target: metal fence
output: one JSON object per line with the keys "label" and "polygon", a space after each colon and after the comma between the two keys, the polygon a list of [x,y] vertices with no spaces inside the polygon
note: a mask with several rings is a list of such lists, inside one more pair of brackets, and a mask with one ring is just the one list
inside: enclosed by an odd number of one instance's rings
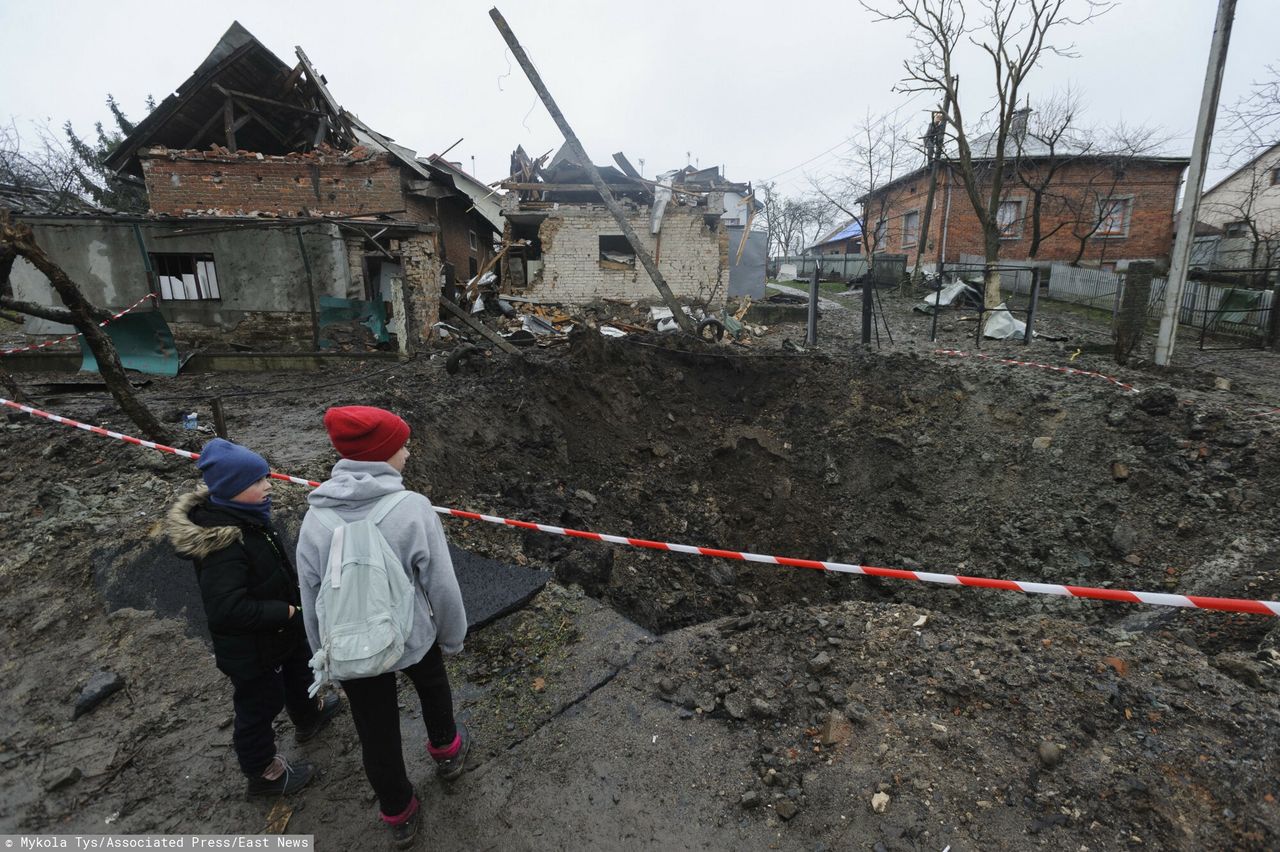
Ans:
{"label": "metal fence", "polygon": [[[1202,347],[1208,335],[1224,335],[1261,341],[1267,337],[1274,298],[1272,290],[1188,280],[1185,286],[1179,311],[1179,324],[1200,330]],[[1121,301],[1125,276],[1107,271],[1056,264],[1051,269],[1047,287],[1042,294],[1045,298],[1089,306],[1114,312]],[[1163,315],[1167,278],[1154,277],[1146,315],[1155,318]]]}
{"label": "metal fence", "polygon": [[[864,256],[826,255],[821,256],[785,256],[772,258],[769,263],[771,273],[778,275],[783,265],[795,264],[797,280],[807,280],[811,277],[816,263],[820,268],[821,280],[851,281],[859,279],[869,271],[870,265]],[[906,273],[907,255],[887,254],[875,255],[875,279],[879,285],[897,284]]]}
{"label": "metal fence", "polygon": [[[828,255],[824,256],[784,256],[771,259],[770,264],[772,270],[779,270],[783,264],[795,264],[798,280],[808,280],[812,275],[815,263],[821,266],[821,276],[825,279],[835,279],[846,281],[865,275],[869,267],[867,260],[862,256],[838,255]],[[877,266],[882,259],[877,258]]]}

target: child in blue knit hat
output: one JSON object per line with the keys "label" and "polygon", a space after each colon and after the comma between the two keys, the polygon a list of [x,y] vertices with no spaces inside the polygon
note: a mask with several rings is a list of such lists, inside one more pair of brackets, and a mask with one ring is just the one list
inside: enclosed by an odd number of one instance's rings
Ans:
{"label": "child in blue knit hat", "polygon": [[289,550],[271,523],[270,468],[261,455],[219,437],[206,444],[197,463],[205,483],[192,493],[180,497],[166,514],[165,531],[176,551],[194,562],[218,668],[232,680],[234,711],[233,744],[251,796],[289,794],[304,787],[316,773],[313,763],[289,760],[277,752],[272,724],[282,709],[286,709],[294,723],[298,744],[312,739],[341,708],[336,693],[314,700],[307,695],[313,677],[308,663],[312,654],[303,623],[297,573],[287,554]]}

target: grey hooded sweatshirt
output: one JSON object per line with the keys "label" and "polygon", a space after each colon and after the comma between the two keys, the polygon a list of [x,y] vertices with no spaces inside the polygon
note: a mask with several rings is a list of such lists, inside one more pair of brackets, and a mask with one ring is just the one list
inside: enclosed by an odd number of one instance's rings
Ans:
{"label": "grey hooded sweatshirt", "polygon": [[[425,496],[412,491],[377,525],[411,580],[418,579],[414,624],[402,656],[392,668],[399,671],[420,661],[436,641],[446,655],[461,651],[467,628],[467,617],[440,519]],[[401,474],[386,462],[366,462],[343,459],[334,466],[331,477],[308,496],[310,506],[331,509],[349,523],[367,516],[376,500],[387,494],[405,490]],[[296,557],[306,633],[313,648],[321,647],[315,604],[328,557],[332,532],[309,511],[300,529]]]}

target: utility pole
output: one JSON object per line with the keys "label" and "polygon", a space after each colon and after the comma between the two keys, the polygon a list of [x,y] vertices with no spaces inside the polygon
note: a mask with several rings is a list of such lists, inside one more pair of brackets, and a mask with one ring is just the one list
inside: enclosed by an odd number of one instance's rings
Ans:
{"label": "utility pole", "polygon": [[504,40],[560,130],[572,152],[581,159],[581,164],[594,187],[647,272],[681,330],[691,335],[696,335],[695,325],[677,301],[648,250],[641,242],[633,227],[569,124],[500,11],[495,6],[489,13]]}
{"label": "utility pole", "polygon": [[1165,291],[1165,305],[1155,352],[1155,363],[1160,366],[1168,366],[1173,353],[1183,292],[1185,286],[1196,219],[1200,203],[1207,158],[1212,137],[1235,8],[1237,0],[1220,0],[1211,45],[1182,206],[1171,261],[1171,266]]}
{"label": "utility pole", "polygon": [[929,185],[926,202],[921,219],[920,233],[917,239],[917,255],[912,277],[913,284],[920,280],[920,268],[928,243],[928,238],[938,178],[945,142],[944,134],[950,105],[950,88],[945,93],[942,111],[932,116],[930,126],[925,138],[927,155],[930,165]]}

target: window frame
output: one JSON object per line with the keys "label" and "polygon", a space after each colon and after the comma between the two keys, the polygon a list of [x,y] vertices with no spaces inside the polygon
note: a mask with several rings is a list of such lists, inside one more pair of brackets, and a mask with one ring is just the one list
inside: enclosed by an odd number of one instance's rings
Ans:
{"label": "window frame", "polygon": [[[627,271],[622,267],[639,268],[638,259],[633,248],[625,235],[621,234],[597,234],[598,262],[602,269],[613,271]],[[624,261],[616,261],[606,257],[606,253],[630,257],[629,263]],[[617,266],[604,266],[607,262]]]}
{"label": "window frame", "polygon": [[[1246,220],[1237,220],[1228,222],[1223,225],[1223,239],[1246,239],[1252,235]],[[1239,233],[1232,233],[1233,229],[1238,229]]]}
{"label": "window frame", "polygon": [[472,252],[478,252],[479,246],[478,233],[473,229],[468,231],[469,247]]}
{"label": "window frame", "polygon": [[[1092,236],[1097,239],[1125,239],[1129,237],[1134,206],[1134,195],[1111,195],[1096,202],[1096,209],[1099,219],[1098,228]],[[1124,204],[1124,211],[1121,229],[1112,231],[1104,231],[1103,226],[1105,221],[1102,216],[1102,204]]]}
{"label": "window frame", "polygon": [[[148,257],[155,280],[155,289],[162,302],[220,302],[222,298],[215,256],[207,252],[149,252]],[[190,262],[191,270],[190,274],[181,268],[185,262]],[[188,296],[190,288],[194,288],[195,296]]]}
{"label": "window frame", "polygon": [[[918,246],[920,242],[921,211],[918,207],[903,213],[902,218],[902,228],[901,247],[905,249]],[[915,216],[915,232],[908,241],[908,218]]]}
{"label": "window frame", "polygon": [[[999,239],[1013,241],[1022,240],[1025,226],[1025,220],[1026,198],[1020,197],[1012,197],[1001,200],[998,206],[996,216],[996,223],[999,229]],[[1000,210],[1006,205],[1016,205],[1016,214],[1007,226],[1000,226]]]}

